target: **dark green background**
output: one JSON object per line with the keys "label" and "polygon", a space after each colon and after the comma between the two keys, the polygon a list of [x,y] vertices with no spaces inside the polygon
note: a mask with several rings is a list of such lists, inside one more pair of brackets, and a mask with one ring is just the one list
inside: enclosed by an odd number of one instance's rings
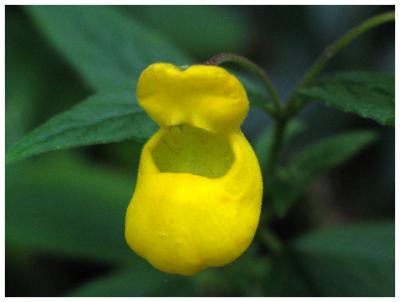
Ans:
{"label": "dark green background", "polygon": [[[267,229],[258,233],[248,252],[231,265],[221,269],[209,269],[191,278],[177,277],[160,273],[129,251],[123,240],[124,212],[133,191],[139,154],[142,144],[132,141],[48,153],[8,165],[6,171],[6,296],[15,296],[270,296],[394,296],[394,128],[380,126],[371,121],[316,104],[307,107],[299,116],[305,128],[285,145],[283,163],[305,146],[335,133],[366,128],[376,130],[379,135],[378,141],[364,149],[349,161],[314,179],[282,219],[274,215],[269,227],[284,243],[278,252],[270,249]],[[162,36],[199,63],[222,51],[238,52],[256,62],[267,70],[282,97],[287,97],[296,83],[326,45],[366,18],[394,8],[379,6],[242,6],[229,7],[130,6],[109,8]],[[6,6],[6,149],[34,128],[89,96],[103,83],[88,83],[57,45],[48,40],[40,16],[23,7]],[[389,24],[373,30],[355,41],[331,62],[325,73],[344,70],[375,70],[394,74],[394,24]],[[254,107],[243,125],[243,130],[253,146],[271,124],[271,119]],[[74,35],[68,29],[86,24],[72,24],[74,20],[65,20],[64,43],[74,42]],[[113,28],[97,27],[85,28],[93,36],[104,30],[112,32]],[[118,55],[125,55],[123,45],[112,45]],[[95,55],[102,49],[90,48],[87,53]],[[264,200],[264,212],[269,201]],[[265,187],[270,185],[266,178]]]}

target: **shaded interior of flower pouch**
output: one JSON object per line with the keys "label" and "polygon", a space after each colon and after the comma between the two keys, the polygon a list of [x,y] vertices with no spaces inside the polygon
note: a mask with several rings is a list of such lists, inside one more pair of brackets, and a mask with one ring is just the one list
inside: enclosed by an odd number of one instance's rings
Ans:
{"label": "shaded interior of flower pouch", "polygon": [[152,153],[153,159],[158,168],[161,172],[184,173],[188,173],[213,178],[223,177],[230,168],[234,160],[234,156],[228,141],[224,136],[212,133],[199,128],[186,125],[179,125],[171,128],[159,141]]}

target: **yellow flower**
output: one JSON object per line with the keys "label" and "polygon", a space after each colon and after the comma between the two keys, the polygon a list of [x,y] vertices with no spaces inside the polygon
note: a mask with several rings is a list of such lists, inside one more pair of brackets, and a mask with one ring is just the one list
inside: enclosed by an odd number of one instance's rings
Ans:
{"label": "yellow flower", "polygon": [[127,210],[125,234],[129,246],[139,255],[145,258],[155,267],[164,272],[185,275],[192,275],[208,267],[225,265],[235,260],[247,249],[253,238],[259,221],[262,193],[262,180],[258,161],[250,145],[239,128],[248,111],[249,103],[244,89],[238,79],[222,68],[216,66],[194,65],[183,71],[172,64],[158,63],[146,68],[140,77],[137,89],[138,102],[160,127],[144,146],[142,151],[135,192]]}

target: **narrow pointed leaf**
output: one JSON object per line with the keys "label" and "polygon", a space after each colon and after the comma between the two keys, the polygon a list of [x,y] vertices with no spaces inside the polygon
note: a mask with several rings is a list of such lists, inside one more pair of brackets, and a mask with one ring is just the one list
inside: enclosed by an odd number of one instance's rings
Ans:
{"label": "narrow pointed leaf", "polygon": [[137,104],[134,97],[134,92],[122,92],[101,94],[93,96],[69,110],[54,117],[24,137],[11,148],[6,155],[6,163],[8,163],[46,152],[71,148],[95,144],[117,142],[128,139],[134,139],[138,141],[144,141],[155,131],[156,127],[147,115]]}

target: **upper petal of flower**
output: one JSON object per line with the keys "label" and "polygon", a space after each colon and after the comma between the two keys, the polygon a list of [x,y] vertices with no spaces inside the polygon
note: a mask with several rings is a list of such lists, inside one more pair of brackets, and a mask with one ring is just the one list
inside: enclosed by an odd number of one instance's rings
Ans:
{"label": "upper petal of flower", "polygon": [[162,127],[168,127],[183,124],[187,124],[213,132],[225,133],[238,130],[248,111],[249,103],[245,90],[238,79],[221,67],[202,65],[195,65],[183,70],[171,64],[163,63],[155,63],[146,68],[141,75],[138,82],[137,93],[138,102],[155,121]]}

